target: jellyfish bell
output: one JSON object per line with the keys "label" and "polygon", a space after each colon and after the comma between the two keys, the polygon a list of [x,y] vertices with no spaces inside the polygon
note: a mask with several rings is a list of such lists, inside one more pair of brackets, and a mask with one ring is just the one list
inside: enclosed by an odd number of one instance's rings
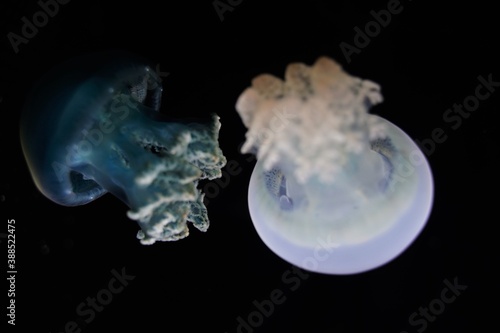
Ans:
{"label": "jellyfish bell", "polygon": [[176,240],[188,236],[187,221],[202,231],[207,230],[209,222],[201,191],[197,188],[198,180],[206,178],[211,179],[219,177],[226,161],[218,145],[219,117],[213,114],[209,123],[167,119],[159,113],[162,91],[161,80],[145,59],[123,52],[114,51],[91,54],[73,59],[55,68],[40,80],[28,97],[21,117],[20,130],[23,152],[33,179],[37,187],[47,198],[60,205],[73,206],[86,204],[109,192],[116,196],[129,206],[128,216],[141,226],[138,236],[143,244],[151,244],[157,241]]}
{"label": "jellyfish bell", "polygon": [[[117,111],[108,115],[100,109],[120,91],[122,85],[137,80],[141,75],[140,62],[129,54],[126,58],[125,53],[110,52],[102,54],[94,54],[71,60],[51,70],[40,79],[29,94],[22,113],[20,131],[23,151],[34,181],[39,190],[52,201],[65,206],[73,206],[85,204],[108,192],[92,179],[85,179],[83,175],[72,171],[69,164],[73,164],[72,158],[79,152],[83,155],[88,154],[101,144],[105,134],[116,130],[115,122],[124,116]],[[103,113],[102,119],[95,119],[96,114]],[[156,88],[161,95],[161,85]],[[150,79],[156,79],[153,75]]]}
{"label": "jellyfish bell", "polygon": [[242,152],[255,152],[258,158],[249,183],[248,201],[251,217],[257,232],[265,244],[280,257],[295,265],[308,270],[328,274],[353,274],[367,271],[385,264],[397,257],[414,241],[427,222],[433,202],[433,181],[429,164],[420,149],[401,129],[381,117],[367,113],[370,107],[382,101],[379,85],[348,75],[331,59],[322,56],[312,67],[301,64],[292,64],[287,67],[284,81],[267,74],[259,76],[252,81],[252,86],[244,91],[237,100],[236,108],[248,130]]}

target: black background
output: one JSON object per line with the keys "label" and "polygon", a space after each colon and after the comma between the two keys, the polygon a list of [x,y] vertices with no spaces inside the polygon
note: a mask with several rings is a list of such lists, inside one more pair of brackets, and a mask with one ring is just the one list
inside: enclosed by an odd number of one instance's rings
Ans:
{"label": "black background", "polygon": [[[237,332],[239,316],[246,319],[256,309],[253,301],[267,300],[274,289],[282,291],[285,299],[253,332],[415,332],[424,326],[409,324],[410,315],[440,297],[445,278],[468,286],[466,290],[424,329],[428,332],[460,332],[497,330],[498,294],[496,267],[498,263],[498,160],[500,151],[497,136],[500,91],[495,92],[455,130],[442,119],[445,111],[474,93],[480,75],[500,82],[498,42],[499,26],[495,6],[481,3],[402,1],[403,10],[348,62],[338,45],[342,42],[353,44],[355,26],[362,28],[373,19],[369,11],[386,9],[388,1],[367,2],[314,0],[302,2],[245,0],[223,15],[222,22],[211,1],[159,2],[146,0],[134,2],[72,1],[59,7],[59,12],[15,53],[6,35],[10,32],[20,34],[23,15],[29,18],[41,8],[35,1],[1,1],[2,60],[0,64],[1,168],[0,188],[2,220],[0,233],[7,233],[7,219],[16,219],[17,278],[16,285],[16,326],[7,329],[22,332],[62,332],[68,321],[75,321],[83,332],[135,331],[140,332]],[[434,128],[443,128],[448,138],[428,154],[435,181],[435,201],[428,224],[416,241],[401,256],[381,268],[357,275],[333,276],[310,273],[302,278],[263,244],[253,227],[247,208],[247,189],[254,161],[237,150],[244,140],[245,129],[234,107],[237,98],[255,76],[265,71],[281,77],[290,62],[312,63],[321,54],[337,59],[348,73],[380,83],[385,102],[371,110],[401,127],[415,140],[429,139]],[[126,217],[127,207],[109,194],[85,206],[71,208],[54,205],[37,191],[30,177],[19,145],[18,118],[25,95],[37,78],[58,63],[86,52],[112,48],[129,50],[158,63],[165,74],[162,112],[181,117],[204,116],[215,111],[221,118],[220,145],[229,161],[236,161],[241,168],[208,204],[211,226],[206,234],[191,228],[191,235],[182,241],[142,246],[135,237],[138,226]],[[108,286],[114,269],[136,277],[88,324],[74,312],[79,304]],[[3,283],[1,321],[6,323],[7,283]],[[1,273],[6,272],[7,254],[5,239],[1,239],[4,256]]]}

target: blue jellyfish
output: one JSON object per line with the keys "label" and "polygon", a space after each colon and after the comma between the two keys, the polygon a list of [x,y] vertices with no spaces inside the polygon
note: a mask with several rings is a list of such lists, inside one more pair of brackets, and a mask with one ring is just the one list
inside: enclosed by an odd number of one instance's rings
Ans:
{"label": "blue jellyfish", "polygon": [[119,52],[108,52],[89,55],[69,61],[59,66],[43,77],[27,99],[21,118],[20,130],[23,152],[33,179],[38,189],[50,200],[64,206],[84,205],[110,192],[129,206],[128,217],[137,221],[141,228],[137,236],[143,244],[181,239],[188,235],[188,221],[201,231],[206,231],[209,225],[206,208],[203,203],[204,194],[197,188],[199,180],[219,178],[226,160],[218,144],[218,135],[221,124],[218,116],[213,114],[210,121],[193,121],[169,119],[159,112],[162,93],[161,80],[145,59]]}
{"label": "blue jellyfish", "polygon": [[327,274],[351,274],[363,272],[381,266],[398,256],[413,242],[427,222],[433,202],[433,181],[429,164],[419,148],[401,129],[381,117],[368,113],[369,109],[382,101],[379,84],[348,75],[334,60],[321,56],[312,66],[294,62],[287,67],[284,81],[270,74],[258,75],[236,101],[236,109],[248,130],[242,152],[256,154],[257,161],[250,180],[248,199],[250,214],[257,232],[265,244],[280,257],[304,269]]}

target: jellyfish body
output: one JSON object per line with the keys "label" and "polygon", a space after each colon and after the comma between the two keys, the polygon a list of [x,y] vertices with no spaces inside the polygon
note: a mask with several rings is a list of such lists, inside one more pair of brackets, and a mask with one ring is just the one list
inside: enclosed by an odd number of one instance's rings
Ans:
{"label": "jellyfish body", "polygon": [[242,152],[257,154],[257,162],[250,181],[248,199],[252,221],[259,235],[267,246],[282,258],[300,267],[313,271],[330,274],[349,274],[363,272],[385,264],[399,255],[412,243],[426,223],[432,206],[433,184],[431,172],[425,157],[414,142],[401,129],[382,118],[368,113],[369,107],[382,101],[379,86],[373,82],[353,77],[344,72],[332,59],[322,57],[311,67],[301,64],[292,64],[287,67],[284,81],[265,73],[252,81],[252,86],[243,92],[237,101],[236,108],[248,130]]}
{"label": "jellyfish body", "polygon": [[86,204],[109,192],[116,196],[130,207],[128,216],[139,223],[141,229],[137,234],[143,244],[180,239],[188,235],[188,220],[201,231],[207,230],[209,222],[201,191],[196,187],[200,179],[220,177],[222,168],[226,161],[218,145],[219,119],[215,114],[208,123],[167,119],[159,113],[162,89],[161,80],[144,59],[120,52],[110,52],[89,55],[69,61],[47,74],[33,90],[25,105],[21,119],[21,144],[33,179],[37,187],[47,198],[61,205],[73,206]]}

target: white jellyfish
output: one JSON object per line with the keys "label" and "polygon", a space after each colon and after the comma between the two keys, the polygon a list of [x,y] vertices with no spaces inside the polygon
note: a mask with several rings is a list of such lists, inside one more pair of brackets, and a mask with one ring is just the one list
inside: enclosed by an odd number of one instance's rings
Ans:
{"label": "white jellyfish", "polygon": [[251,217],[257,232],[265,244],[280,257],[304,269],[327,274],[351,274],[363,272],[383,265],[400,255],[416,238],[427,222],[433,202],[433,181],[429,164],[419,148],[401,129],[381,117],[367,113],[370,107],[383,101],[379,84],[348,75],[336,62],[326,57],[321,57],[311,66],[296,62],[287,67],[284,81],[270,74],[263,74],[253,79],[252,84],[238,98],[236,108],[244,124],[248,129],[242,152],[256,154],[257,162],[250,180],[248,201]]}

